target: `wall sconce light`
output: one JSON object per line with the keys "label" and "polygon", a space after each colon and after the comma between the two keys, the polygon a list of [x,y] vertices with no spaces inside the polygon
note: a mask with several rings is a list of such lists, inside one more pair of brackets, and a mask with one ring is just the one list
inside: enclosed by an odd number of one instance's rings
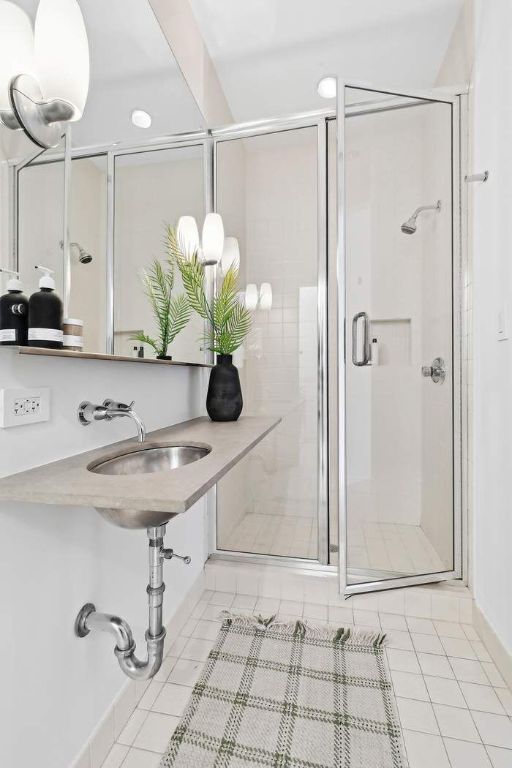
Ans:
{"label": "wall sconce light", "polygon": [[257,309],[259,298],[259,294],[258,289],[256,284],[247,284],[245,292],[245,306],[247,310],[253,311]]}
{"label": "wall sconce light", "polygon": [[272,288],[270,283],[262,283],[259,291],[256,284],[251,283],[246,286],[244,297],[245,306],[248,310],[253,311],[257,309],[268,311],[272,308]]}
{"label": "wall sconce light", "polygon": [[202,233],[202,260],[205,265],[216,265],[221,259],[224,248],[224,228],[222,218],[218,213],[208,213],[205,218]]}
{"label": "wall sconce light", "polygon": [[269,311],[272,307],[272,303],[273,297],[272,292],[272,288],[270,283],[262,283],[260,288],[259,297],[259,309]]}
{"label": "wall sconce light", "polygon": [[193,216],[181,216],[178,222],[177,229],[177,239],[180,250],[187,260],[190,260],[196,252],[198,252],[200,246],[198,229],[196,221]]}
{"label": "wall sconce light", "polygon": [[197,224],[193,216],[180,216],[177,227],[177,238],[180,249],[184,256],[189,260],[197,252],[201,261],[206,265],[215,265],[219,263],[224,251],[225,241],[222,217],[216,213],[208,213],[205,218],[202,231],[202,240],[200,244]]}
{"label": "wall sconce light", "polygon": [[[57,146],[64,132],[63,123],[78,121],[82,116],[89,88],[89,47],[83,16],[76,0],[40,0],[36,15],[34,34],[28,18],[22,20],[19,9],[7,0],[2,0],[0,6],[0,122],[12,130],[23,130],[34,143],[44,149]],[[12,51],[20,47],[19,56]],[[15,18],[13,7],[19,12]]]}
{"label": "wall sconce light", "polygon": [[230,268],[234,265],[239,269],[240,261],[240,253],[238,240],[234,237],[226,237],[224,243],[224,247],[221,260],[221,267],[224,274],[226,274]]}

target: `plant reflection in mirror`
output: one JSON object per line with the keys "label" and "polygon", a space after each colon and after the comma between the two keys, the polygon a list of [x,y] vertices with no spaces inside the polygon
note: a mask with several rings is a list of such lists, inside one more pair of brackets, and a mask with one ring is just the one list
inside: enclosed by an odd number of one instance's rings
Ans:
{"label": "plant reflection in mirror", "polygon": [[172,296],[175,282],[175,262],[169,259],[165,267],[159,260],[155,260],[149,269],[143,271],[142,279],[144,286],[145,292],[149,300],[159,333],[158,338],[155,339],[142,332],[132,337],[132,339],[151,346],[159,359],[169,359],[168,348],[177,335],[183,330],[189,321],[192,313],[192,308],[185,293]]}
{"label": "plant reflection in mirror", "polygon": [[208,324],[203,341],[205,347],[218,355],[230,355],[239,348],[251,330],[252,315],[238,296],[238,267],[235,262],[230,266],[218,288],[217,296],[208,301],[205,290],[205,265],[200,261],[198,252],[193,253],[189,259],[185,257],[179,247],[175,229],[168,226],[167,235],[167,246],[170,263],[175,263],[179,268],[190,307]]}

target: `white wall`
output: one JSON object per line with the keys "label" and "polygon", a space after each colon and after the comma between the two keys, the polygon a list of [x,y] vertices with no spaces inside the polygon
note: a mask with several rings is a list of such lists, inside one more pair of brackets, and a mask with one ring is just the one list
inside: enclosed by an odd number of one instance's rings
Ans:
{"label": "white wall", "polygon": [[476,0],[476,60],[473,81],[474,97],[474,171],[491,170],[488,184],[471,187],[474,197],[473,239],[474,243],[474,537],[473,559],[474,591],[477,604],[508,650],[512,653],[512,613],[510,599],[512,588],[511,554],[512,550],[512,486],[511,477],[512,455],[512,340],[497,341],[497,315],[501,306],[508,310],[509,326],[512,321],[512,188],[512,143],[512,4],[507,0]]}
{"label": "white wall", "polygon": [[[126,531],[107,524],[94,509],[7,503],[0,503],[0,655],[3,665],[0,704],[0,765],[12,768],[68,768],[126,681],[113,656],[112,639],[95,634],[79,641],[72,632],[76,613],[84,602],[93,601],[99,609],[118,613],[132,624],[141,653],[146,622],[147,547],[145,531]],[[76,419],[76,407],[83,398],[101,402],[106,396],[134,401],[149,430],[201,415],[204,401],[203,371],[185,368],[151,367],[135,364],[20,357],[13,350],[0,350],[1,387],[50,386],[52,397],[51,422],[0,431],[0,475],[5,475],[122,439],[133,435],[133,424],[125,420],[83,428]],[[168,620],[202,569],[206,556],[205,505],[202,499],[184,516],[168,524],[167,543],[181,553],[190,554],[194,560],[190,569],[173,562],[165,565],[166,592],[164,618]]]}

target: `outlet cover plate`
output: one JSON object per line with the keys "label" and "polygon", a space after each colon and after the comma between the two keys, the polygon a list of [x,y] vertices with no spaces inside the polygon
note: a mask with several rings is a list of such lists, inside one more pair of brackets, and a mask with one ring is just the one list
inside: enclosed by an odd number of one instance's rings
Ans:
{"label": "outlet cover plate", "polygon": [[50,388],[13,389],[0,389],[0,428],[6,428],[48,421],[50,417]]}

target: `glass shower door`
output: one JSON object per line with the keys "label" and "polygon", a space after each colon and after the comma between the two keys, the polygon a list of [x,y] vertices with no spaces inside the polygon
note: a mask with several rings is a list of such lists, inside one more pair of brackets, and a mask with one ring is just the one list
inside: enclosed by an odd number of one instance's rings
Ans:
{"label": "glass shower door", "polygon": [[[239,366],[244,402],[244,415],[275,415],[282,418],[280,425],[217,485],[217,550],[222,551],[313,560],[325,558],[327,549],[325,500],[325,479],[318,459],[324,435],[319,425],[320,397],[319,349],[320,339],[319,307],[322,303],[322,287],[319,282],[326,253],[322,248],[319,220],[322,216],[324,184],[319,184],[319,143],[326,130],[310,122],[298,128],[291,123],[284,129],[258,127],[250,136],[245,128],[216,139],[216,209],[223,217],[227,236],[237,236],[240,246],[240,283],[254,310],[252,332],[233,361]],[[272,291],[272,302],[260,300],[264,284]]]}
{"label": "glass shower door", "polygon": [[346,87],[338,115],[343,160],[341,175],[341,273],[339,301],[344,311],[345,357],[340,362],[340,404],[345,416],[340,436],[341,473],[340,498],[342,584],[348,593],[443,580],[460,575],[460,510],[458,504],[458,452],[454,439],[457,410],[458,356],[456,352],[457,299],[454,278],[454,233],[455,103],[397,95]]}

